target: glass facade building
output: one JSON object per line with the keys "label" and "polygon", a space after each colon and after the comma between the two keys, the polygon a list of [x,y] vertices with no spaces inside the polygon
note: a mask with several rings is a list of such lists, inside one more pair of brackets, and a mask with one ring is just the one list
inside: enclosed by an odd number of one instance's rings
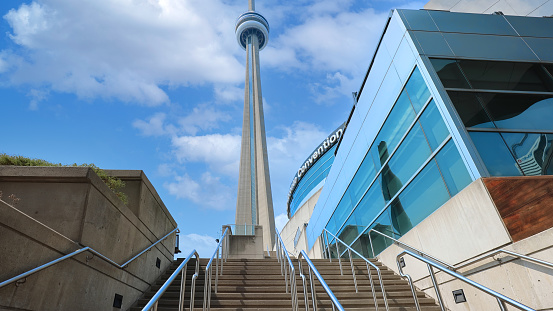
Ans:
{"label": "glass facade building", "polygon": [[[312,247],[325,228],[366,256],[371,256],[368,234],[371,228],[398,239],[422,221],[473,181],[482,177],[552,175],[553,105],[553,19],[419,10],[395,10],[391,14],[359,92],[355,106],[320,197],[307,228],[308,248]],[[371,236],[375,254],[388,247],[384,239]]]}

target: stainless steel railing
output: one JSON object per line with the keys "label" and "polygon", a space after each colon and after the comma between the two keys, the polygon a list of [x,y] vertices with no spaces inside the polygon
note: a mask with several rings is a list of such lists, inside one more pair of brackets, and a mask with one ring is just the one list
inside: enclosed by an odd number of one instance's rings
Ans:
{"label": "stainless steel railing", "polygon": [[404,273],[400,262],[400,258],[405,255],[409,255],[414,258],[426,263],[429,271],[430,275],[436,294],[441,310],[446,311],[441,295],[437,281],[436,281],[434,269],[435,268],[453,277],[478,289],[496,298],[499,305],[500,310],[505,311],[506,309],[506,303],[521,310],[530,311],[535,311],[535,310],[527,306],[475,282],[448,268],[442,265],[408,250],[404,250],[397,255],[396,260],[400,275],[408,279],[414,298],[417,310],[420,311],[420,306],[414,287],[412,279],[409,275]]}
{"label": "stainless steel railing", "polygon": [[[213,262],[215,258],[216,269],[215,274],[215,284],[214,288],[216,294],[217,292],[218,283],[219,275],[223,275],[223,266],[225,261],[226,263],[228,256],[229,240],[228,240],[231,233],[231,226],[223,226],[225,229],[223,234],[216,248],[205,269],[204,297],[204,301],[203,308],[204,311],[209,311],[211,302],[211,287],[213,275]],[[219,271],[219,265],[221,266]]]}
{"label": "stainless steel railing", "polygon": [[371,233],[375,233],[388,239],[393,241],[396,245],[400,245],[414,252],[423,257],[429,258],[430,259],[446,267],[451,270],[455,271],[457,269],[452,265],[447,263],[418,249],[400,241],[381,232],[372,229],[368,232],[369,242],[373,258],[376,258],[373,246],[372,238]]}
{"label": "stainless steel railing", "polygon": [[344,311],[344,309],[314,265],[307,255],[303,249],[298,256],[299,269],[300,277],[302,278],[304,293],[305,305],[306,311],[309,311],[309,305],[308,300],[306,279],[303,273],[302,264],[302,257],[307,262],[309,273],[308,271],[310,285],[313,310],[317,311],[317,305],[316,290],[313,275],[317,278],[319,282],[331,300],[333,309],[334,310]]}
{"label": "stainless steel railing", "polygon": [[192,277],[191,282],[190,311],[193,311],[194,307],[195,289],[195,283],[197,278],[199,274],[199,256],[195,249],[191,251],[191,252],[185,259],[171,275],[168,279],[150,300],[142,310],[143,311],[148,311],[150,310],[157,311],[159,299],[161,298],[164,293],[180,273],[181,275],[181,281],[179,295],[179,311],[184,311],[184,303],[185,293],[187,265],[192,256],[196,256],[195,273]]}
{"label": "stainless steel railing", "polygon": [[175,232],[180,233],[177,227],[163,237],[151,245],[129,260],[122,264],[118,264],[95,250],[89,247],[85,247],[66,255],[35,268],[16,276],[9,279],[0,283],[0,288],[9,284],[17,281],[46,268],[55,264],[84,252],[89,252],[95,255],[114,266],[118,268],[122,269],[126,268],[129,264],[143,254]]}
{"label": "stainless steel railing", "polygon": [[288,293],[290,288],[292,307],[292,311],[298,311],[297,289],[295,269],[292,261],[285,247],[280,235],[277,230],[275,235],[276,245],[276,255],[277,259],[281,266],[281,272],[285,277],[286,289],[286,293]]}
{"label": "stainless steel railing", "polygon": [[351,268],[352,272],[353,280],[357,294],[358,290],[357,279],[352,259],[352,252],[365,262],[367,269],[376,311],[378,311],[378,302],[376,297],[374,281],[373,280],[370,267],[374,268],[377,272],[385,306],[385,309],[388,311],[389,309],[386,292],[384,286],[381,272],[380,268],[370,261],[337,237],[324,228],[323,230],[323,235],[325,235],[325,239],[327,242],[328,247],[327,248],[329,260],[332,261],[332,257],[330,253],[330,244],[328,244],[328,235],[332,236],[336,242],[335,244],[337,251],[341,274],[343,275],[342,265],[341,260],[341,255],[338,244],[341,243],[347,250]]}

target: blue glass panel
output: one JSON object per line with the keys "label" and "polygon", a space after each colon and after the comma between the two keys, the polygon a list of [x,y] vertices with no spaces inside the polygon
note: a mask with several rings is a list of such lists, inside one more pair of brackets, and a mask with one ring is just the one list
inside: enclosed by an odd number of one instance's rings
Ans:
{"label": "blue glass panel", "polygon": [[356,208],[353,214],[355,221],[357,225],[365,227],[371,223],[380,211],[384,208],[385,204],[380,183],[377,179],[373,185],[366,194]]}
{"label": "blue glass panel", "polygon": [[470,136],[491,176],[522,176],[521,171],[514,159],[507,146],[498,133],[474,132],[469,132]]}
{"label": "blue glass panel", "polygon": [[[338,234],[338,238],[347,244],[350,245],[361,232],[364,228],[365,227],[361,228],[356,225],[354,217],[350,217],[346,223],[341,230],[339,236]],[[342,249],[345,250],[345,248]]]}
{"label": "blue glass panel", "polygon": [[541,61],[553,61],[553,53],[551,53],[553,46],[553,39],[547,38],[535,38],[525,37],[524,39],[530,47],[536,54]]}
{"label": "blue glass panel", "polygon": [[548,37],[553,38],[553,20],[549,18],[536,18],[521,16],[504,16],[509,22],[516,30],[520,36],[543,37]]}
{"label": "blue glass panel", "polygon": [[484,106],[498,128],[519,129],[536,129],[553,130],[553,96],[549,95],[516,94],[494,93],[480,93],[479,96],[484,104]]}
{"label": "blue glass panel", "polygon": [[415,114],[408,98],[404,90],[401,94],[395,105],[385,122],[369,151],[372,154],[375,165],[379,169],[388,158],[390,152],[396,148],[401,138],[407,130],[413,119],[414,121]]}
{"label": "blue glass panel", "polygon": [[389,208],[393,227],[399,235],[403,235],[423,220],[437,209],[450,198],[443,180],[438,169],[435,161],[431,161],[419,174],[413,181],[392,203]]}
{"label": "blue glass panel", "polygon": [[[365,258],[372,258],[372,252],[371,252],[367,234],[366,236],[364,233],[362,236],[353,243],[352,248],[359,253]],[[356,257],[354,254],[354,258]]]}
{"label": "blue glass panel", "polygon": [[537,61],[538,59],[532,51],[520,37],[497,36],[470,34],[452,33],[443,33],[444,37],[457,57],[482,58],[486,59],[507,60],[526,60]]}
{"label": "blue glass panel", "polygon": [[[376,231],[384,233],[384,234],[395,238],[397,236],[394,232],[390,218],[389,209],[386,209],[370,227],[366,229],[362,236],[360,238],[369,244],[369,249],[371,244],[375,255],[376,255],[383,251],[384,249],[393,244],[392,240],[386,238],[376,233],[370,231],[372,228]],[[368,242],[369,238],[371,242]]]}
{"label": "blue glass panel", "polygon": [[456,60],[444,59],[430,59],[430,60],[442,83],[445,88],[463,88],[470,89],[470,86],[467,81],[460,69]]}
{"label": "blue glass panel", "polygon": [[425,135],[432,150],[435,150],[444,140],[449,134],[449,132],[443,120],[441,115],[436,106],[436,105],[433,99],[427,107],[419,119],[424,131]]}
{"label": "blue glass panel", "polygon": [[475,93],[464,92],[460,92],[448,91],[448,94],[461,119],[466,127],[493,128],[495,127],[493,123],[481,104]]}
{"label": "blue glass panel", "polygon": [[502,133],[502,135],[515,157],[518,164],[524,175],[528,176],[547,175],[552,173],[553,169],[552,161],[553,157],[553,150],[552,146],[553,134],[512,133]]}
{"label": "blue glass panel", "polygon": [[440,31],[445,32],[475,33],[478,34],[486,34],[507,35],[516,36],[517,34],[503,16],[498,15],[458,13],[439,11],[429,11],[430,15],[436,24]]}
{"label": "blue glass panel", "polygon": [[401,82],[404,83],[408,78],[416,61],[415,55],[410,46],[409,39],[406,35],[402,41],[393,60],[393,65],[397,72]]}
{"label": "blue glass panel", "polygon": [[351,202],[350,195],[348,190],[346,190],[346,191],[336,208],[335,212],[333,217],[334,217],[336,223],[336,227],[337,229],[341,228],[349,214],[351,213],[353,207]]}
{"label": "blue glass panel", "polygon": [[413,38],[421,54],[424,54],[430,56],[454,56],[453,52],[445,40],[445,39],[441,33],[437,32],[413,31],[409,31]]}
{"label": "blue glass panel", "polygon": [[418,68],[416,67],[413,72],[405,88],[407,92],[415,110],[418,113],[430,97],[430,93]]}
{"label": "blue glass panel", "polygon": [[533,91],[548,92],[553,91],[553,81],[541,65],[537,64],[516,62],[485,61],[481,60],[459,60],[458,62],[465,75],[474,89],[502,90]]}
{"label": "blue glass panel", "polygon": [[383,169],[381,178],[383,195],[385,200],[389,201],[413,175],[428,158],[431,153],[431,151],[418,122],[417,122],[410,132],[393,157]]}
{"label": "blue glass panel", "polygon": [[467,170],[453,141],[451,139],[436,156],[436,160],[437,162],[443,177],[449,190],[450,195],[453,196],[472,182],[472,180]]}
{"label": "blue glass panel", "polygon": [[435,24],[426,10],[398,10],[403,20],[407,22],[405,24],[408,30],[413,30],[436,31],[438,30]]}
{"label": "blue glass panel", "polygon": [[359,201],[366,190],[369,186],[369,184],[374,178],[376,173],[375,168],[371,156],[367,154],[366,156],[352,180],[350,186],[349,184],[349,189],[354,205]]}

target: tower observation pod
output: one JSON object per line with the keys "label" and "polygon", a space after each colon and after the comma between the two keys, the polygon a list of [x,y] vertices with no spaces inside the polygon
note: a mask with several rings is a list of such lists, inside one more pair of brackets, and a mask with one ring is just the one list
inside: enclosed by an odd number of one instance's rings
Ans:
{"label": "tower observation pod", "polygon": [[262,226],[263,232],[263,250],[273,249],[275,233],[275,226],[267,150],[260,76],[259,51],[267,45],[269,32],[269,24],[263,16],[255,11],[255,5],[254,0],[249,0],[249,10],[238,17],[235,30],[238,43],[247,53],[245,84],[245,94],[243,120],[238,190],[235,224],[236,224],[235,234],[252,234],[256,225]]}

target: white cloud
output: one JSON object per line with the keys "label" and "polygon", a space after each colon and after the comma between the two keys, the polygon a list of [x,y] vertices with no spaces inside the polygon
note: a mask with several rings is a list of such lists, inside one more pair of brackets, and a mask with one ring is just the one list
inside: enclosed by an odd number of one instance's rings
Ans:
{"label": "white cloud", "polygon": [[[173,0],[156,1],[144,0],[118,0],[74,1],[44,0],[23,4],[19,8],[10,10],[4,17],[13,30],[9,37],[22,49],[21,55],[27,56],[18,63],[13,63],[6,75],[13,85],[34,85],[47,86],[56,91],[74,93],[81,98],[114,98],[127,102],[134,102],[146,105],[157,105],[170,101],[160,85],[184,85],[210,83],[239,83],[243,78],[243,67],[233,54],[238,51],[233,32],[233,24],[241,9],[218,0],[191,0],[187,1]],[[3,50],[2,60],[8,59],[17,53]]]}
{"label": "white cloud", "polygon": [[156,113],[148,121],[138,120],[133,121],[133,127],[134,127],[141,131],[142,135],[147,136],[161,136],[167,134],[167,131],[164,125],[164,122],[166,118],[166,113]]}
{"label": "white cloud", "polygon": [[168,189],[169,193],[180,199],[186,199],[205,208],[217,210],[226,210],[234,208],[235,204],[235,195],[230,187],[222,183],[219,177],[215,177],[209,172],[204,172],[199,180],[194,180],[189,175],[179,176],[176,177],[174,182],[167,183],[163,186]]}
{"label": "white cloud", "polygon": [[237,176],[239,163],[241,138],[239,135],[223,134],[212,134],[201,136],[186,136],[174,137],[172,140],[172,145],[176,157],[179,161],[184,163],[189,162],[203,162],[216,172],[225,174],[231,176]]}
{"label": "white cloud", "polygon": [[288,218],[286,214],[285,213],[281,213],[283,214],[280,214],[275,217],[275,225],[277,232],[279,232],[280,233],[288,221]]}
{"label": "white cloud", "polygon": [[181,234],[179,243],[180,243],[179,247],[182,253],[180,253],[178,257],[184,257],[188,255],[191,251],[195,249],[198,253],[201,258],[210,258],[213,254],[217,245],[216,238],[212,237],[208,235],[201,235],[192,233],[187,235]]}
{"label": "white cloud", "polygon": [[193,109],[191,113],[184,117],[179,120],[179,123],[184,133],[195,135],[200,130],[204,131],[213,129],[218,128],[219,122],[224,121],[228,121],[231,119],[230,115],[219,110],[215,109],[209,105],[205,104],[197,106]]}

